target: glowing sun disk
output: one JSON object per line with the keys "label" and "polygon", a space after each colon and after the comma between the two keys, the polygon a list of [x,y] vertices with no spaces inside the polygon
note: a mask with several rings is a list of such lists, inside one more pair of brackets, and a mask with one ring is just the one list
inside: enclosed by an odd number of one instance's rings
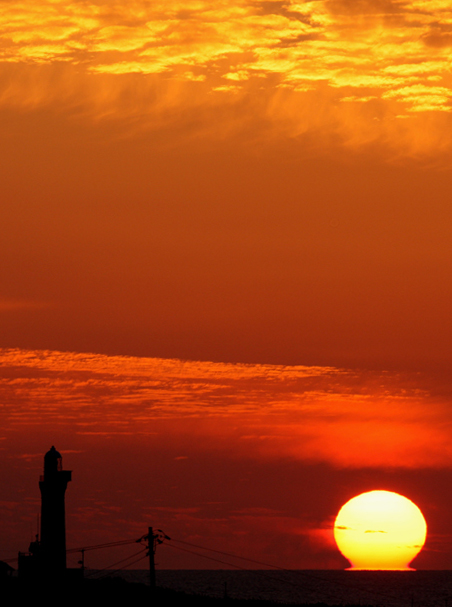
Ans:
{"label": "glowing sun disk", "polygon": [[396,493],[387,491],[371,491],[357,496],[348,501],[339,511],[334,526],[334,536],[340,552],[352,563],[351,569],[380,570],[410,570],[409,564],[420,551],[425,543],[427,528],[422,512],[412,501]]}

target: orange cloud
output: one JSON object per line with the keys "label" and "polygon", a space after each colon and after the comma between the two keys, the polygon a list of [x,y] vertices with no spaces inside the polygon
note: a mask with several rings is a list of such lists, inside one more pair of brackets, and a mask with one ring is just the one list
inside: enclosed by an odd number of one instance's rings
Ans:
{"label": "orange cloud", "polygon": [[0,357],[3,373],[1,395],[5,413],[4,431],[22,433],[28,428],[44,425],[63,431],[69,424],[73,432],[82,436],[97,434],[105,437],[134,435],[140,441],[151,435],[155,444],[170,441],[178,445],[177,459],[183,460],[194,450],[227,452],[231,458],[290,459],[311,462],[325,462],[341,467],[449,467],[452,461],[451,426],[448,403],[421,390],[406,377],[353,372],[331,368],[227,364],[51,352],[3,350]]}
{"label": "orange cloud", "polygon": [[[168,120],[172,121],[171,107],[188,116],[196,109],[197,116],[206,116],[205,128],[223,120],[207,120],[208,112],[232,105],[237,110],[241,102],[259,97],[259,104],[247,116],[271,121],[273,134],[298,136],[310,130],[330,134],[332,142],[338,134],[351,147],[381,142],[405,153],[431,152],[444,146],[444,125],[438,115],[449,114],[451,107],[451,85],[448,50],[452,14],[447,2],[419,2],[319,0],[315,2],[273,2],[242,0],[216,3],[214,7],[209,2],[131,2],[126,5],[116,2],[78,3],[44,0],[38,3],[14,1],[3,4],[0,10],[0,60],[4,83],[0,97],[0,104],[28,106],[66,103],[69,111],[85,112],[96,119],[110,117],[122,120],[130,114],[142,116],[141,128],[152,128],[161,123],[163,108]],[[433,114],[427,138],[418,137],[424,127],[420,114]],[[36,69],[53,66],[48,78]],[[9,78],[11,64],[17,68],[15,79]],[[134,104],[126,104],[132,93]]]}
{"label": "orange cloud", "polygon": [[16,310],[36,309],[49,307],[51,304],[43,302],[32,301],[23,299],[15,299],[1,298],[0,296],[0,312],[6,312]]}

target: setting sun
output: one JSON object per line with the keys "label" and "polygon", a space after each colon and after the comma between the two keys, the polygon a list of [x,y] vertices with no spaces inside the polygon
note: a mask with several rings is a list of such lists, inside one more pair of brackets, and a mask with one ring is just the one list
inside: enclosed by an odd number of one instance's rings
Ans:
{"label": "setting sun", "polygon": [[[452,456],[452,245],[451,167],[452,163],[452,0],[4,0],[0,2],[0,448],[2,457],[0,499],[0,574],[33,539],[40,498],[38,479],[46,452],[55,444],[75,478],[67,493],[67,549],[144,536],[150,526],[181,539],[259,563],[292,571],[332,570],[331,578],[402,579],[409,585],[424,574],[354,574],[344,569],[452,571],[452,498],[449,481]],[[236,567],[176,549],[169,542],[158,551],[158,569],[169,571]],[[295,604],[324,603],[332,594],[337,604],[377,604],[372,595],[346,596],[336,591],[277,598]],[[83,568],[102,570],[110,565],[101,552],[91,551]],[[442,596],[428,605],[421,596],[412,600],[424,607],[444,606]],[[452,597],[452,572],[449,587],[435,581],[435,588]],[[77,568],[80,555],[70,551],[67,567]],[[404,607],[411,592],[399,587]]]}
{"label": "setting sun", "polygon": [[421,550],[425,542],[427,528],[425,520],[419,508],[410,500],[396,493],[387,491],[371,491],[357,496],[348,501],[338,513],[334,527],[334,536],[340,552],[352,563],[351,570],[410,570],[409,564]]}

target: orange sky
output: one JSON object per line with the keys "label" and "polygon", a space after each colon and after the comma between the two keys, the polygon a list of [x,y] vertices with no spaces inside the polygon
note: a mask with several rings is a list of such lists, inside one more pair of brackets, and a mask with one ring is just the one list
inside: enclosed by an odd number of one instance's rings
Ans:
{"label": "orange sky", "polygon": [[[63,453],[65,467],[73,470],[73,480],[67,491],[68,548],[75,548],[142,536],[149,524],[162,529],[172,538],[232,553],[273,565],[290,568],[339,568],[347,565],[334,546],[332,523],[342,504],[355,495],[378,487],[401,492],[420,506],[429,524],[428,544],[417,560],[419,568],[446,568],[451,565],[452,517],[450,507],[450,395],[429,391],[425,377],[322,367],[234,364],[22,350],[0,351],[2,422],[0,446],[3,456],[0,514],[4,525],[0,558],[13,558],[18,547],[25,551],[34,532],[39,504],[38,480],[45,451],[54,443]],[[160,568],[215,568],[219,565],[164,546],[159,552]],[[116,560],[108,554],[89,553],[88,565],[102,567]],[[80,553],[70,557],[74,566]]]}
{"label": "orange sky", "polygon": [[[450,206],[452,9],[446,0],[309,0],[171,1],[9,1],[0,3],[0,226],[0,347],[4,349],[4,423],[5,487],[12,482],[11,469],[27,484],[27,509],[14,522],[8,546],[16,545],[36,503],[36,481],[42,455],[54,442],[79,475],[90,458],[105,457],[176,462],[162,467],[169,477],[180,475],[175,466],[187,461],[201,472],[196,492],[217,468],[219,487],[209,480],[202,503],[225,502],[210,489],[225,486],[235,502],[198,534],[215,542],[232,511],[255,522],[255,535],[241,547],[259,544],[268,519],[292,533],[277,558],[288,566],[341,567],[344,562],[320,539],[332,513],[355,491],[379,488],[411,493],[407,497],[428,508],[442,547],[452,529],[445,485],[452,461],[450,452],[452,211]],[[267,491],[267,478],[285,494],[298,478],[303,486],[315,477],[316,489],[282,514]],[[123,521],[152,524],[142,507],[113,504],[114,479],[103,462],[102,508],[122,507]],[[171,528],[184,507],[191,525],[196,494],[182,491],[176,498],[159,497],[160,511]],[[95,514],[92,477],[72,490],[84,517],[90,503],[93,528],[107,533]],[[425,568],[450,566],[446,548],[421,554]],[[245,493],[230,481],[244,467],[255,480]],[[82,403],[89,430],[71,436],[69,419],[80,420]],[[144,399],[157,398],[157,418],[150,423]],[[0,501],[20,504],[15,483]],[[30,454],[29,468],[23,472],[19,453]],[[67,353],[46,355],[38,365],[38,351]],[[144,439],[158,425],[156,442]],[[143,464],[143,477],[159,468]],[[170,566],[189,566],[176,559]]]}

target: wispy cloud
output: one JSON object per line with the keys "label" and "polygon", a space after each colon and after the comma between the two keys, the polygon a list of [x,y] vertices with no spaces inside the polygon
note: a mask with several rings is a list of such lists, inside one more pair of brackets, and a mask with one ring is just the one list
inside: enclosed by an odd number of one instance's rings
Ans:
{"label": "wispy cloud", "polygon": [[6,312],[18,310],[31,310],[51,307],[52,304],[46,302],[32,301],[24,299],[15,299],[1,298],[0,296],[0,312]]}
{"label": "wispy cloud", "polygon": [[152,435],[155,444],[175,440],[180,446],[179,461],[187,458],[187,449],[204,452],[227,452],[233,457],[303,460],[309,462],[325,462],[341,467],[393,466],[400,467],[450,466],[452,462],[450,407],[446,397],[434,397],[414,383],[409,376],[359,372],[317,367],[228,364],[38,351],[2,350],[0,357],[2,379],[1,392],[4,420],[3,431],[23,433],[26,428],[51,427],[61,430],[70,426],[79,436],[97,434],[103,436],[134,435],[138,441]]}
{"label": "wispy cloud", "polygon": [[[28,106],[65,102],[72,111],[87,112],[96,118],[140,116],[142,127],[153,128],[163,119],[175,120],[174,108],[187,115],[195,108],[203,113],[242,103],[244,99],[256,106],[246,119],[271,121],[274,132],[298,135],[314,130],[341,136],[350,146],[379,141],[397,147],[411,145],[411,151],[439,149],[450,144],[438,115],[449,116],[452,96],[449,49],[452,32],[452,12],[448,3],[412,1],[368,1],[358,3],[335,0],[272,2],[245,0],[212,3],[204,2],[129,2],[126,6],[117,2],[75,3],[44,0],[39,2],[13,1],[0,6],[0,58],[3,73],[0,104]],[[424,125],[418,114],[435,114],[428,138],[419,137]],[[241,125],[228,124],[229,132]],[[258,92],[260,103],[252,102]]]}

